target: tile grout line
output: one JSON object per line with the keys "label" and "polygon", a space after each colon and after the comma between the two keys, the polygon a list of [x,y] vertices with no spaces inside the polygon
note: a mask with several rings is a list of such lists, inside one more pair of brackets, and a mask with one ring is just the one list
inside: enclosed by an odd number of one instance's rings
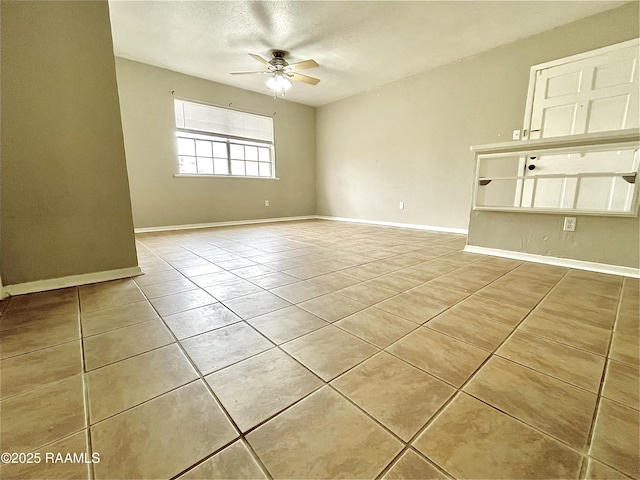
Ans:
{"label": "tile grout line", "polygon": [[[83,330],[82,313],[82,305],[80,291],[80,287],[75,287],[77,299],[78,321],[80,337],[81,357],[82,380],[83,390],[83,399],[86,429],[86,437],[85,441],[87,446],[89,455],[92,459],[93,453],[93,445],[91,432],[90,403],[89,393],[88,374],[86,367],[85,351]],[[95,478],[95,467],[92,461],[88,466],[89,479],[91,480]]]}
{"label": "tile grout line", "polygon": [[[611,361],[610,357],[614,338],[622,304],[624,292],[624,286],[627,281],[623,278],[618,296],[618,301],[614,321],[611,327],[610,332],[609,340],[605,357],[605,362],[601,376],[599,387],[597,394],[596,407],[593,414],[588,435],[585,449],[587,456],[584,462],[580,478],[585,477],[588,471],[588,464],[591,457],[590,453],[595,434],[595,430],[598,417],[601,408],[604,388],[609,366]],[[619,468],[613,467],[616,471]],[[601,462],[609,466],[606,462]]]}

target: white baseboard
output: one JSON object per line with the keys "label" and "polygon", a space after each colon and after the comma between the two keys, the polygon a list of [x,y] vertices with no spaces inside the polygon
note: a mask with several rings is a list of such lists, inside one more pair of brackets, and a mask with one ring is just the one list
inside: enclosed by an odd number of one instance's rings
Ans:
{"label": "white baseboard", "polygon": [[42,280],[11,285],[6,285],[2,287],[2,295],[5,297],[45,291],[88,284],[119,279],[126,278],[139,275],[143,273],[140,266],[126,268],[106,271],[83,274],[51,279]]}
{"label": "white baseboard", "polygon": [[316,219],[316,215],[310,215],[308,216],[282,217],[262,219],[257,219],[234,221],[191,224],[161,226],[137,228],[133,229],[135,233],[146,233],[177,230],[197,229],[217,227],[231,226],[251,224],[281,222],[303,220]]}
{"label": "white baseboard", "polygon": [[540,255],[478,246],[468,245],[464,248],[465,252],[475,253],[526,261],[576,269],[636,278],[640,278],[640,269],[636,268],[572,259]]}
{"label": "white baseboard", "polygon": [[414,224],[390,222],[340,217],[326,216],[316,216],[315,218],[327,220],[331,220],[378,225],[397,227],[422,230],[461,234],[468,234],[468,230],[466,229],[446,227],[433,226],[418,224]]}

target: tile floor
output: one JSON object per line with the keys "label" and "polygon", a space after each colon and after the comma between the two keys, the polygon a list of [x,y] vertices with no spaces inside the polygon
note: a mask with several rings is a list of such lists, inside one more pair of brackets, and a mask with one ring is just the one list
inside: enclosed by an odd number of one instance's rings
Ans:
{"label": "tile floor", "polygon": [[[327,221],[294,222],[138,235],[138,254],[145,276],[12,298],[1,304],[0,329],[0,451],[40,453],[41,463],[0,465],[2,478],[553,478],[639,478],[639,280],[464,253],[465,236]],[[99,454],[99,463],[52,462],[45,454]]]}

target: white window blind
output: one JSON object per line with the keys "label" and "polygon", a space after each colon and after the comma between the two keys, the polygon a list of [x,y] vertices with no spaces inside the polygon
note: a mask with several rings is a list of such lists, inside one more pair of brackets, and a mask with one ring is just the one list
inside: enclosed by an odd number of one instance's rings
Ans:
{"label": "white window blind", "polygon": [[270,117],[201,104],[175,99],[176,128],[243,138],[273,143],[274,139],[273,126],[273,119]]}

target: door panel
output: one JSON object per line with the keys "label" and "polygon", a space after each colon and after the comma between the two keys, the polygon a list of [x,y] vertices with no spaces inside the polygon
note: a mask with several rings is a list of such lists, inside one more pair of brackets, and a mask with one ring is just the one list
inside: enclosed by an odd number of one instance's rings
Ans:
{"label": "door panel", "polygon": [[577,60],[566,59],[566,63],[562,63],[538,70],[534,78],[534,83],[529,138],[541,138],[633,128],[638,127],[638,44],[633,44]]}

